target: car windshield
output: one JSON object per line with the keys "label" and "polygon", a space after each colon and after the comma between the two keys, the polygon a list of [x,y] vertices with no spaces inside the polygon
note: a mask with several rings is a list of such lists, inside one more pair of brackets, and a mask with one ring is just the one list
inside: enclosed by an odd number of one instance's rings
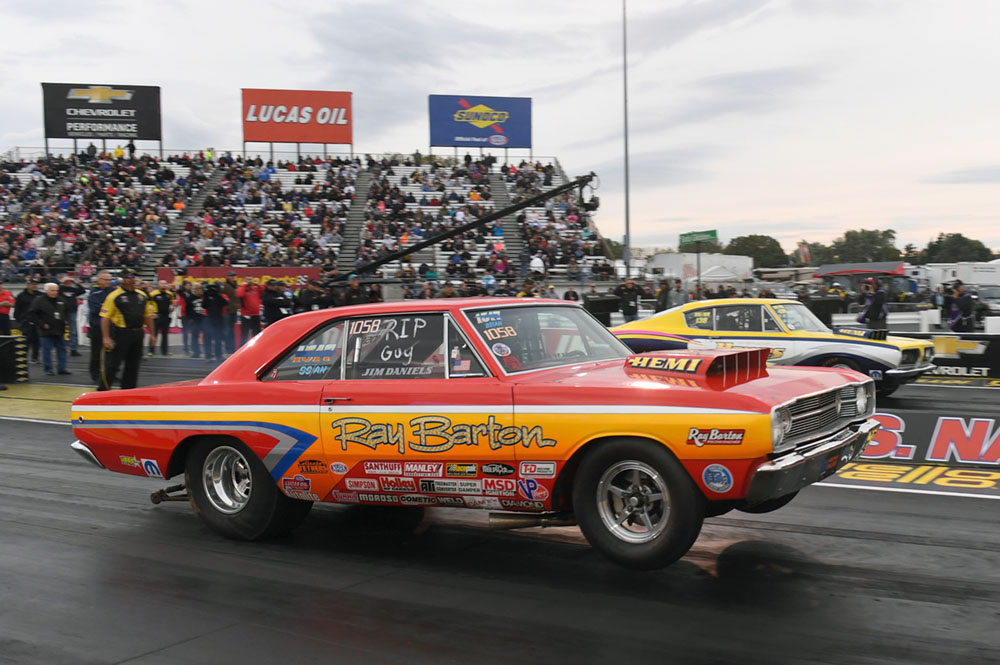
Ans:
{"label": "car windshield", "polygon": [[540,368],[627,357],[632,352],[608,330],[584,310],[576,307],[529,305],[525,306],[466,309],[466,315],[496,361],[509,373],[525,371]]}
{"label": "car windshield", "polygon": [[829,328],[820,321],[804,304],[794,303],[776,303],[771,305],[771,308],[789,331],[798,332],[802,331],[821,332],[830,332]]}

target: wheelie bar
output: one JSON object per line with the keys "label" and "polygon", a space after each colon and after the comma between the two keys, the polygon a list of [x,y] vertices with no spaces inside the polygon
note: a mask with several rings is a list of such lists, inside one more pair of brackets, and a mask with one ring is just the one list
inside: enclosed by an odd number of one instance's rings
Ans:
{"label": "wheelie bar", "polygon": [[181,491],[185,489],[184,484],[178,484],[151,493],[150,499],[153,504],[158,504],[167,501],[188,501],[188,496],[186,493],[182,494],[172,495],[172,493]]}

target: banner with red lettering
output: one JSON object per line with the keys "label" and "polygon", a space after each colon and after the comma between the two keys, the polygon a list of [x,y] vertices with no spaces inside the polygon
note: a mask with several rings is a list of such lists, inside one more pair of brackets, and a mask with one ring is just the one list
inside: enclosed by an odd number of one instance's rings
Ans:
{"label": "banner with red lettering", "polygon": [[353,144],[352,92],[254,89],[242,89],[242,105],[243,141],[248,142],[276,142],[334,144]]}
{"label": "banner with red lettering", "polygon": [[956,408],[957,413],[947,415],[899,409],[877,413],[875,417],[882,426],[861,456],[861,460],[874,460],[920,464],[925,463],[952,466],[983,467],[1000,467],[1000,420],[989,417],[979,417],[961,413],[961,409]]}

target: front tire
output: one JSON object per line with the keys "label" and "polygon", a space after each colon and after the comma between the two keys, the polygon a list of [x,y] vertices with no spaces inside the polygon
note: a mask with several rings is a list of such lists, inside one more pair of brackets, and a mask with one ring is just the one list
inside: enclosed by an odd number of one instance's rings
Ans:
{"label": "front tire", "polygon": [[705,512],[705,498],[680,464],[664,446],[649,441],[622,439],[599,446],[585,456],[574,479],[573,504],[578,524],[589,543],[606,557],[629,568],[647,570],[669,565],[687,553],[700,532]]}
{"label": "front tire", "polygon": [[214,438],[201,441],[192,448],[185,462],[185,482],[192,505],[199,516],[211,529],[228,538],[252,541],[265,539],[289,532],[301,523],[312,509],[312,502],[291,499],[282,494],[260,459],[242,442],[226,438]]}
{"label": "front tire", "polygon": [[838,357],[833,357],[823,362],[822,365],[826,367],[830,367],[850,369],[855,371],[859,371],[859,367],[856,362],[848,358]]}
{"label": "front tire", "polygon": [[742,512],[752,514],[762,514],[772,512],[783,507],[792,501],[798,493],[798,490],[789,494],[780,497],[769,499],[753,506],[749,507],[742,507],[736,508]]}

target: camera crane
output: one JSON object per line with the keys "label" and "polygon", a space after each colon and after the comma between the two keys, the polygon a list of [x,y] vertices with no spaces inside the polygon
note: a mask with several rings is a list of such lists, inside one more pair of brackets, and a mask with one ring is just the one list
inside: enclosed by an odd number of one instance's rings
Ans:
{"label": "camera crane", "polygon": [[[360,275],[373,272],[382,266],[454,237],[458,236],[523,209],[543,202],[568,191],[578,188],[580,192],[581,207],[592,209],[596,204],[583,204],[583,189],[598,176],[592,172],[587,175],[577,177],[569,182],[533,196],[500,210],[495,211],[475,220],[444,232],[405,248],[400,249],[363,266],[353,269],[354,274]],[[331,281],[340,282],[346,281],[346,277],[341,277]]]}

